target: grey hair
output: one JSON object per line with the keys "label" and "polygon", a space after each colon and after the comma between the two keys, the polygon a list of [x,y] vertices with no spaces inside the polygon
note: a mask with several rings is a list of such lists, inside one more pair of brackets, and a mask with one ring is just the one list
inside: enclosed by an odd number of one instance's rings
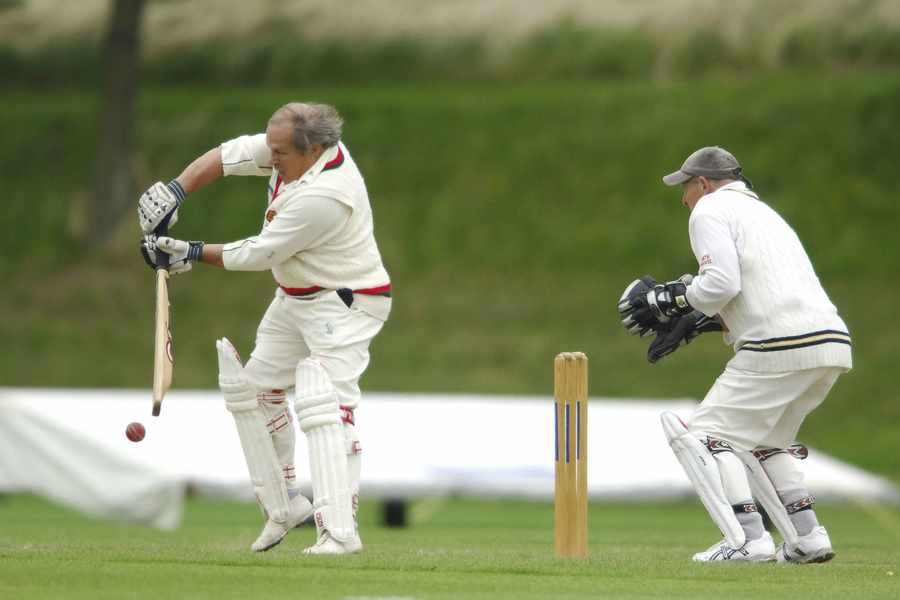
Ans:
{"label": "grey hair", "polygon": [[337,110],[332,106],[325,104],[292,102],[284,105],[275,112],[269,120],[269,124],[278,123],[287,121],[292,125],[293,131],[292,137],[293,145],[302,153],[308,153],[312,145],[319,144],[326,148],[334,147],[341,138],[343,121]]}

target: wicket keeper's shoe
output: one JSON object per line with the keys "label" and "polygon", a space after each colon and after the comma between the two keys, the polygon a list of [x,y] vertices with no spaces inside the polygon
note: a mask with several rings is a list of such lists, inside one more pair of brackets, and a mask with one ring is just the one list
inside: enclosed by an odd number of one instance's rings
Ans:
{"label": "wicket keeper's shoe", "polygon": [[313,507],[309,500],[301,494],[299,494],[290,500],[290,507],[287,520],[283,522],[277,522],[268,517],[262,531],[258,538],[251,546],[251,550],[255,552],[263,552],[279,544],[291,529],[301,524],[313,514]]}
{"label": "wicket keeper's shoe", "polygon": [[798,537],[798,543],[793,546],[783,543],[776,552],[776,558],[779,563],[789,562],[802,564],[827,562],[833,558],[835,554],[825,527],[817,526],[808,535]]}
{"label": "wicket keeper's shoe", "polygon": [[741,547],[736,549],[729,546],[724,540],[714,545],[707,550],[693,555],[693,561],[698,562],[729,561],[762,562],[770,562],[775,560],[775,547],[774,542],[770,534],[764,531],[761,537],[748,541]]}
{"label": "wicket keeper's shoe", "polygon": [[304,554],[313,555],[333,555],[359,553],[362,549],[362,542],[357,532],[351,540],[341,542],[332,537],[327,530],[323,530],[316,543],[316,544],[304,550]]}

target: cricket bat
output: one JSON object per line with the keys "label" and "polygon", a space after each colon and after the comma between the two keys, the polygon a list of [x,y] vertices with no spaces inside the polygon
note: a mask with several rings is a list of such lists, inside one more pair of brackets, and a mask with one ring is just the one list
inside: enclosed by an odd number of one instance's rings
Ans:
{"label": "cricket bat", "polygon": [[[154,359],[153,394],[153,403],[152,416],[159,416],[163,399],[171,385],[174,361],[172,339],[170,329],[170,308],[168,291],[169,265],[169,255],[157,249],[156,256],[157,263],[156,280],[156,305]],[[167,234],[168,225],[161,225],[156,231],[157,236],[163,236]]]}

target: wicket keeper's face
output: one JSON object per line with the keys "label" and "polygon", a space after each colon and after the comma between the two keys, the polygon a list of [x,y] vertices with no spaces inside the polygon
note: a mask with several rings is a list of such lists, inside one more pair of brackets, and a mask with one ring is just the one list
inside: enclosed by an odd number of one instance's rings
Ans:
{"label": "wicket keeper's face", "polygon": [[307,153],[302,153],[294,144],[292,139],[293,133],[293,127],[289,120],[270,122],[266,131],[266,141],[271,153],[272,165],[279,173],[286,184],[299,178],[316,162],[323,151],[322,145],[314,144]]}
{"label": "wicket keeper's face", "polygon": [[707,179],[701,176],[695,176],[682,184],[683,191],[682,200],[682,205],[691,210],[692,210],[702,196],[709,192],[711,188]]}

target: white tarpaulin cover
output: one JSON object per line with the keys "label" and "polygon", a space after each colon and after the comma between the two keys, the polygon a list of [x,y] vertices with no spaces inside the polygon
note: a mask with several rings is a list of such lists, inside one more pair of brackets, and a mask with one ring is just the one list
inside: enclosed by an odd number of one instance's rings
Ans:
{"label": "white tarpaulin cover", "polygon": [[[217,391],[173,391],[166,397],[160,418],[150,417],[150,391],[114,390],[56,390],[0,388],[0,492],[33,492],[94,515],[106,516],[168,528],[178,526],[185,489],[204,494],[250,500],[252,493],[235,427]],[[537,397],[368,393],[355,413],[363,447],[362,491],[363,497],[398,498],[452,494],[469,496],[552,499],[554,486],[553,404],[550,397]],[[635,500],[692,497],[692,488],[664,439],[658,416],[665,409],[687,417],[695,404],[691,401],[620,400],[591,398],[589,412],[589,492],[593,499]],[[900,503],[900,491],[890,482],[814,450],[803,464],[809,486],[820,500],[855,498]],[[295,469],[302,488],[309,490],[306,444],[299,433]],[[141,443],[128,442],[123,431],[131,421],[144,422],[148,434]]]}

